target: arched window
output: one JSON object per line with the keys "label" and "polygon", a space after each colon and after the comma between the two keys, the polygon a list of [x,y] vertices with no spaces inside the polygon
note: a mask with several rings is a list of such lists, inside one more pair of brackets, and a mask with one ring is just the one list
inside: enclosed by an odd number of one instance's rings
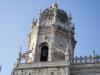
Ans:
{"label": "arched window", "polygon": [[47,46],[43,46],[42,48],[41,46],[41,54],[40,61],[48,61],[48,47]]}

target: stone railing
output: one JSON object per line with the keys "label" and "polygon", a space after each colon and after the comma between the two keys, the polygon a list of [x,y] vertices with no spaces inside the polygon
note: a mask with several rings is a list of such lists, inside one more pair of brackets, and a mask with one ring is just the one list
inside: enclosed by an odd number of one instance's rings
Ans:
{"label": "stone railing", "polygon": [[23,69],[28,68],[39,68],[42,67],[40,68],[49,67],[56,67],[60,66],[64,67],[65,66],[69,66],[69,63],[65,61],[61,61],[59,62],[40,62],[28,63],[23,63],[19,64],[14,68],[20,69],[25,68]]}
{"label": "stone railing", "polygon": [[80,63],[92,63],[96,62],[96,63],[100,62],[100,56],[96,55],[96,56],[89,55],[91,56],[87,56],[81,57],[83,56],[78,57],[76,56],[73,61],[73,63],[79,64]]}

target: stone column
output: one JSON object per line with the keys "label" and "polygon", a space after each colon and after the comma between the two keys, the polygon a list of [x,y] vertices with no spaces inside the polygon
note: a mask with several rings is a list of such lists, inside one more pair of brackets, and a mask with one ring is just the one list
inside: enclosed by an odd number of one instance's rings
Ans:
{"label": "stone column", "polygon": [[67,65],[66,70],[66,74],[64,75],[70,75],[70,54],[68,49],[65,54],[65,60]]}

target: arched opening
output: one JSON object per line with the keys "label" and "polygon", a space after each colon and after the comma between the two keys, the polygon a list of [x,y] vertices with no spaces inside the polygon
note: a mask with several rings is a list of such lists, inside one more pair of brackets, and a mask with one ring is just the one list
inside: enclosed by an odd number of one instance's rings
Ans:
{"label": "arched opening", "polygon": [[40,61],[48,61],[48,47],[47,46],[43,46],[41,49],[41,54]]}

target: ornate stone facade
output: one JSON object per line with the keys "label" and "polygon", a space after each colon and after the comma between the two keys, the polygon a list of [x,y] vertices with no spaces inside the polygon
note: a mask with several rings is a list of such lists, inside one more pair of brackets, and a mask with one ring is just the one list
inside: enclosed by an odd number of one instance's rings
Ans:
{"label": "ornate stone facade", "polygon": [[76,42],[74,38],[75,30],[74,23],[72,23],[72,18],[70,13],[69,15],[63,10],[59,9],[57,3],[53,3],[50,7],[40,12],[39,18],[37,20],[33,19],[32,26],[32,30],[29,35],[29,39],[28,50],[26,53],[21,53],[20,51],[17,61],[14,66],[14,68],[12,71],[11,75],[100,75],[100,57],[96,55],[87,57],[88,56],[82,57],[75,57],[74,59],[74,50]]}

